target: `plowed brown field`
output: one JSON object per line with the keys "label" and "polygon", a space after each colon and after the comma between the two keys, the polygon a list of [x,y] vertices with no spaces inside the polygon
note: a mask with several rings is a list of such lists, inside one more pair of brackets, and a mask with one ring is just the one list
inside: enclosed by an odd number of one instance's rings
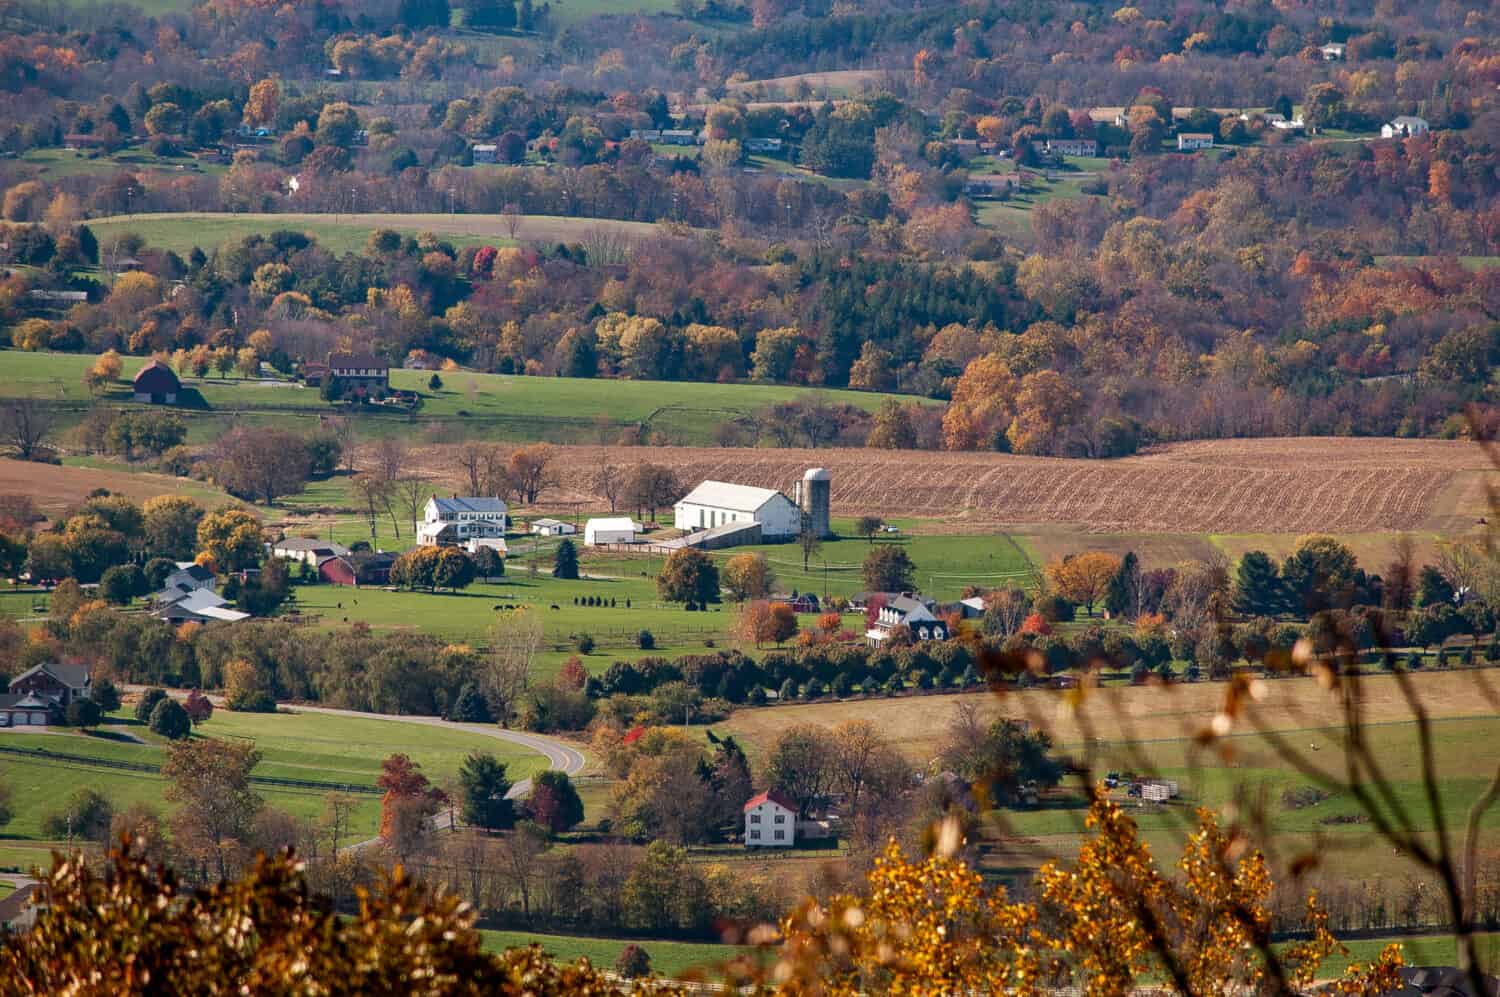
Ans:
{"label": "plowed brown field", "polygon": [[[648,460],[673,466],[686,486],[707,478],[788,490],[806,468],[820,466],[831,471],[834,514],[947,518],[956,525],[1058,524],[1096,532],[1278,533],[1422,530],[1445,533],[1470,529],[1485,509],[1484,483],[1494,476],[1481,449],[1461,442],[1355,439],[1296,438],[1197,442],[1164,446],[1134,457],[1110,461],[1040,458],[984,453],[944,453],[842,449],[804,450],[779,449],[559,447],[561,489],[577,500],[596,500],[590,481],[605,461],[626,467]],[[427,470],[451,481],[456,465],[450,447],[427,448]]]}

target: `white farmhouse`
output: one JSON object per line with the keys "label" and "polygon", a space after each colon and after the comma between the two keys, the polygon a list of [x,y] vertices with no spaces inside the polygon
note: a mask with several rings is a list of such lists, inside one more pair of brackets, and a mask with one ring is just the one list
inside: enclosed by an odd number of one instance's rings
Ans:
{"label": "white farmhouse", "polygon": [[744,805],[745,823],[744,840],[746,847],[792,847],[795,842],[797,808],[796,803],[775,789],[754,796]]}
{"label": "white farmhouse", "polygon": [[677,529],[687,531],[707,530],[733,523],[760,523],[762,539],[768,542],[793,539],[801,532],[802,514],[797,505],[787,496],[776,490],[716,481],[704,481],[675,504],[674,511],[674,524]]}
{"label": "white farmhouse", "polygon": [[1406,138],[1426,134],[1430,131],[1430,124],[1421,117],[1404,115],[1395,117],[1388,123],[1382,126],[1381,134],[1383,138]]}
{"label": "white farmhouse", "polygon": [[634,543],[641,526],[628,517],[590,518],[585,525],[584,536],[586,545],[591,546],[606,544]]}
{"label": "white farmhouse", "polygon": [[428,500],[424,512],[424,521],[418,526],[417,541],[419,545],[428,546],[467,545],[469,541],[477,539],[504,539],[507,507],[503,500],[493,497],[453,497],[445,498],[434,496]]}
{"label": "white farmhouse", "polygon": [[899,627],[907,627],[913,641],[946,640],[950,636],[946,622],[937,618],[926,602],[913,596],[902,594],[891,598],[878,607],[873,625],[866,630],[867,642],[872,646],[877,646],[889,639]]}

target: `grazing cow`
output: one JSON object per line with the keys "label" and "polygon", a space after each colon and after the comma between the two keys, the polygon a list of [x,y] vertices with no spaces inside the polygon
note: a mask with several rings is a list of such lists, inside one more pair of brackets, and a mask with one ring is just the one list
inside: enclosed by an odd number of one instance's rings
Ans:
{"label": "grazing cow", "polygon": [[553,610],[558,610],[559,606],[556,604],[551,604],[550,609]]}

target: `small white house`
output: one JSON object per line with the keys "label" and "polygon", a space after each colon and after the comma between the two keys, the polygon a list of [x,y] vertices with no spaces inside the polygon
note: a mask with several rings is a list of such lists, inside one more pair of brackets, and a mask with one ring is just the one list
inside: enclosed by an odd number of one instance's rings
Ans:
{"label": "small white house", "polygon": [[1213,136],[1208,133],[1180,133],[1177,139],[1177,150],[1182,151],[1193,151],[1212,148],[1214,144]]}
{"label": "small white house", "polygon": [[333,557],[346,557],[351,553],[347,547],[331,541],[302,537],[286,537],[272,545],[271,556],[303,563],[315,567],[324,560]]}
{"label": "small white house", "polygon": [[792,847],[795,843],[797,807],[794,801],[774,789],[757,795],[746,802],[743,809],[745,817],[744,842],[747,848],[760,847]]}
{"label": "small white house", "polygon": [[1383,138],[1404,138],[1427,134],[1430,130],[1429,123],[1421,117],[1404,115],[1395,117],[1392,121],[1382,126],[1381,134]]}
{"label": "small white house", "polygon": [[770,542],[794,538],[801,532],[802,520],[801,509],[789,498],[777,490],[715,481],[704,481],[674,505],[674,525],[678,530],[691,531],[711,529],[733,523],[761,523],[763,540]]}
{"label": "small white house", "polygon": [[424,509],[424,521],[418,525],[417,543],[426,546],[446,545],[461,546],[471,539],[504,538],[507,509],[506,502],[496,497],[434,497],[429,499]]}
{"label": "small white house", "polygon": [[627,517],[590,518],[585,525],[584,536],[586,545],[593,546],[604,544],[634,543],[641,529],[640,525]]}
{"label": "small white house", "polygon": [[1342,43],[1330,42],[1320,47],[1320,52],[1324,61],[1341,61],[1345,59],[1346,53],[1346,45]]}
{"label": "small white house", "polygon": [[532,521],[530,532],[534,535],[549,537],[573,535],[577,533],[577,527],[570,523],[552,518],[542,518]]}

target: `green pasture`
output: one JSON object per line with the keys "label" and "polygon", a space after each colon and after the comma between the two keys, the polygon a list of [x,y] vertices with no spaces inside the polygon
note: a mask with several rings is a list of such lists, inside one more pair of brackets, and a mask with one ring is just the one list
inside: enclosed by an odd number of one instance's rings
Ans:
{"label": "green pasture", "polygon": [[96,218],[88,221],[101,246],[107,246],[111,238],[129,232],[140,236],[151,247],[174,250],[184,255],[196,246],[206,251],[250,235],[289,230],[307,233],[334,252],[358,252],[373,231],[387,228],[408,234],[432,233],[460,248],[467,246],[575,242],[594,229],[606,228],[632,238],[648,237],[659,231],[654,224],[585,217],[534,215],[518,216],[515,240],[509,236],[511,220],[499,214],[427,212],[421,213],[364,212],[340,213],[259,213],[193,212],[137,214]]}
{"label": "green pasture", "polygon": [[[213,176],[224,173],[227,167],[218,163],[201,162],[188,156],[161,157],[140,148],[130,147],[108,154],[95,151],[49,148],[29,150],[20,157],[21,162],[37,167],[41,179],[56,180],[77,176],[106,177],[125,171],[147,170],[164,173],[201,174]],[[144,7],[159,7],[165,10],[188,6],[180,0],[137,0]]]}
{"label": "green pasture", "polygon": [[471,246],[512,244],[497,222],[493,235],[443,231],[433,220],[450,217],[445,215],[392,215],[389,224],[373,224],[324,214],[167,216],[146,215],[93,219],[89,223],[101,246],[107,246],[112,239],[127,233],[139,234],[150,247],[174,250],[185,257],[195,246],[209,253],[221,246],[254,235],[286,229],[308,234],[335,254],[360,252],[371,233],[380,228],[390,228],[410,235],[431,231],[460,249]]}
{"label": "green pasture", "polygon": [[[1153,775],[1178,781],[1182,797],[1168,805],[1144,804],[1120,795],[1156,854],[1174,859],[1181,849],[1183,829],[1194,824],[1193,809],[1201,805],[1220,812],[1232,803],[1244,817],[1257,813],[1259,842],[1278,867],[1305,852],[1318,856],[1317,874],[1356,879],[1376,874],[1387,879],[1407,870],[1404,860],[1392,861],[1391,852],[1351,794],[1335,794],[1310,805],[1294,806],[1283,794],[1315,785],[1287,761],[1272,740],[1254,731],[1225,738],[1228,756],[1206,749],[1189,739],[1155,740],[1145,719],[1136,742],[1131,745],[1095,742],[1092,768],[1100,775],[1109,770]],[[1448,829],[1464,828],[1472,803],[1481,797],[1500,760],[1500,717],[1457,717],[1432,720],[1431,733],[1441,815]],[[1413,816],[1415,829],[1429,833],[1436,829],[1422,780],[1419,726],[1413,722],[1375,724],[1367,731],[1376,759],[1391,785],[1394,804]],[[1086,804],[1080,792],[1061,792],[1039,809],[996,813],[1007,832],[1027,837],[1049,855],[1072,855],[1083,832]],[[1287,744],[1334,775],[1344,758],[1337,729],[1312,728],[1280,731]],[[1500,839],[1500,812],[1491,809],[1483,818],[1481,842],[1488,849]],[[1071,743],[1062,750],[1078,754],[1083,746]]]}
{"label": "green pasture", "polygon": [[[325,783],[327,788],[287,787],[259,784],[255,788],[268,804],[302,818],[322,814],[327,794],[340,785],[374,785],[383,757],[403,751],[415,759],[434,782],[452,781],[465,755],[476,750],[490,753],[507,763],[512,778],[523,778],[545,767],[545,758],[498,739],[447,727],[305,713],[238,714],[220,710],[195,730],[195,735],[253,740],[263,756],[253,775]],[[137,802],[161,807],[164,782],[158,774],[110,768],[103,762],[124,761],[159,765],[163,759],[162,741],[127,714],[121,714],[99,734],[72,732],[49,734],[0,732],[0,746],[42,749],[95,759],[100,763],[0,755],[0,768],[11,791],[16,816],[3,830],[7,838],[40,839],[43,820],[77,788],[91,788],[106,794],[118,810]],[[372,835],[378,826],[379,796],[360,794],[355,812],[354,833]],[[127,731],[148,743],[133,743],[123,736]]]}
{"label": "green pasture", "polygon": [[975,220],[979,225],[993,229],[1003,236],[1021,243],[1028,242],[1032,237],[1031,210],[1036,206],[1057,198],[1085,197],[1082,187],[1094,179],[1062,172],[1055,175],[1053,180],[1033,176],[1026,188],[1004,200],[987,200],[977,204]]}
{"label": "green pasture", "polygon": [[643,947],[650,957],[653,972],[659,976],[674,977],[693,969],[702,969],[712,977],[712,966],[734,957],[744,950],[739,947],[720,944],[657,940],[605,938],[581,936],[539,934],[516,931],[481,930],[485,949],[496,952],[540,943],[545,953],[560,961],[571,962],[587,957],[595,968],[612,970],[622,950],[631,943]]}
{"label": "green pasture", "polygon": [[[643,425],[682,443],[706,443],[717,424],[778,403],[819,396],[831,404],[849,404],[871,412],[892,395],[850,390],[815,391],[801,387],[752,383],[730,384],[538,377],[462,372],[440,372],[441,389],[429,389],[431,372],[395,369],[391,373],[392,386],[422,393],[425,402],[418,412],[376,410],[356,412],[361,431],[369,436],[395,432],[411,435],[414,425],[441,439],[489,438],[597,442],[613,442],[625,427]],[[175,409],[190,420],[190,441],[211,440],[228,428],[221,416],[257,416],[299,431],[308,428],[307,415],[334,414],[343,410],[323,400],[318,391],[289,380],[245,378],[212,374],[182,379],[188,403]],[[96,357],[92,355],[0,350],[0,397],[33,397],[81,407],[93,399],[81,379]],[[131,404],[128,380],[147,361],[144,357],[124,357],[121,380],[104,391],[98,400],[113,404]]]}

